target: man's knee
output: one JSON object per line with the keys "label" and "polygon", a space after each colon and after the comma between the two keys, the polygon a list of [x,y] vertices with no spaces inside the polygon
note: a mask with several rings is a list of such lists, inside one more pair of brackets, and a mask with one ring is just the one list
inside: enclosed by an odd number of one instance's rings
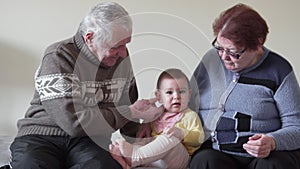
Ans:
{"label": "man's knee", "polygon": [[29,153],[25,153],[21,155],[23,156],[16,156],[12,159],[11,164],[12,168],[15,169],[21,168],[24,169],[38,169],[42,168],[46,169],[57,168],[61,168],[60,163],[56,162],[50,162],[49,159],[44,158],[35,156],[33,154]]}

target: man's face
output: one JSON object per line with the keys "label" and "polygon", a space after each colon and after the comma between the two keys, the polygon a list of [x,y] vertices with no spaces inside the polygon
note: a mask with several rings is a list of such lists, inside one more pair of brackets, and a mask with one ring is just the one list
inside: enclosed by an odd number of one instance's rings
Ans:
{"label": "man's face", "polygon": [[115,65],[119,57],[123,58],[127,57],[127,50],[126,46],[131,40],[131,31],[125,31],[124,29],[120,28],[115,28],[115,29],[112,34],[112,38],[110,42],[104,42],[104,44],[97,44],[97,41],[93,41],[93,43],[90,47],[88,44],[90,50],[96,55],[101,63],[105,65],[110,67]]}

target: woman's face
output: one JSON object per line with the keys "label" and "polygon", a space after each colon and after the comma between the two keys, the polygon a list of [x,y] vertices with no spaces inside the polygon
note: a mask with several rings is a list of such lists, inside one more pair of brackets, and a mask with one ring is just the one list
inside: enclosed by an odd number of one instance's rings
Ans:
{"label": "woman's face", "polygon": [[[219,47],[224,50],[218,50],[219,55],[224,63],[224,64],[226,68],[227,69],[233,72],[238,72],[244,69],[253,65],[257,60],[256,53],[258,52],[247,50],[244,46],[244,48],[236,47],[232,41],[228,39],[223,37],[219,34],[217,37],[215,45]],[[241,55],[237,58],[235,57],[230,54],[231,53],[235,54],[238,53]]]}

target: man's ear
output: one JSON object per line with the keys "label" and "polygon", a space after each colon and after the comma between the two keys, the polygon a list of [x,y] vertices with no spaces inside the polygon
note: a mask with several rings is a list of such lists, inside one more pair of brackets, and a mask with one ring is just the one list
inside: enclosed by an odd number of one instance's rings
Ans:
{"label": "man's ear", "polygon": [[85,42],[88,46],[93,44],[93,37],[94,33],[92,32],[88,32],[85,36]]}
{"label": "man's ear", "polygon": [[157,90],[155,92],[156,99],[157,99],[159,103],[162,103],[161,93]]}

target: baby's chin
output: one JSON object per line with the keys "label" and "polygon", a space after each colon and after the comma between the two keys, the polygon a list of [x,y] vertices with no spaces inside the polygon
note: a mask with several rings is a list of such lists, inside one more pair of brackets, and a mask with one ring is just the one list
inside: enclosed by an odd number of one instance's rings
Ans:
{"label": "baby's chin", "polygon": [[183,107],[179,107],[177,108],[172,108],[168,110],[167,108],[168,113],[169,112],[174,113],[180,113],[186,110],[187,108],[188,107],[181,108]]}

